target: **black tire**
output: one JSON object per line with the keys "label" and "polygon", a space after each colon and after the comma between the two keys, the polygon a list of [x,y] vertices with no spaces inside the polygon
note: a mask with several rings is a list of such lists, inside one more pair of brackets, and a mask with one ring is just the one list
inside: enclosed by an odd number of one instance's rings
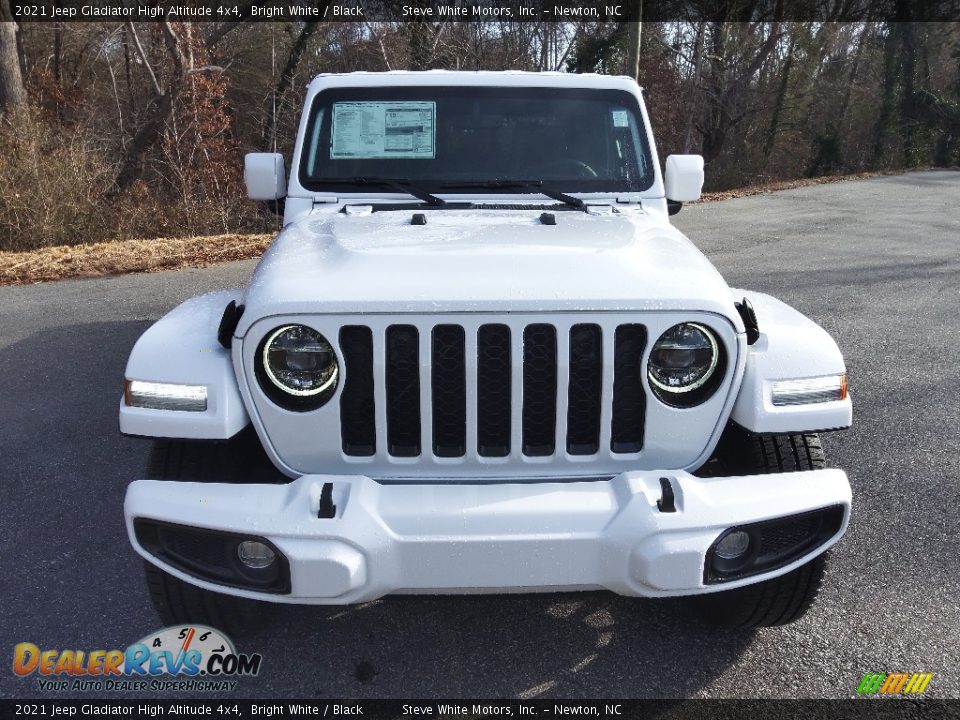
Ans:
{"label": "black tire", "polygon": [[715,624],[747,628],[780,626],[791,623],[801,618],[809,609],[818,595],[827,564],[827,553],[823,553],[804,565],[780,577],[731,590],[696,597],[697,609],[703,618]]}
{"label": "black tire", "polygon": [[147,586],[153,606],[165,626],[195,623],[213,627],[230,635],[249,635],[263,628],[269,621],[273,608],[270,604],[213,592],[189,584],[145,561],[144,569]]}
{"label": "black tire", "polygon": [[221,442],[178,440],[155,440],[147,462],[147,479],[178,480],[201,482],[256,483],[283,483],[291,481],[272,464],[252,426],[248,427],[229,440]]}
{"label": "black tire", "polygon": [[777,473],[822,469],[827,464],[819,435],[815,433],[771,435],[760,435],[749,432],[737,425],[731,424],[725,431],[712,457],[697,474],[701,476],[722,475],[743,475]]}
{"label": "black tire", "polygon": [[[730,590],[697,596],[693,600],[700,615],[715,624],[748,628],[784,625],[800,619],[809,609],[818,595],[827,564],[827,553],[823,553],[806,564],[780,577]],[[756,435],[732,424],[726,431],[704,475],[720,474],[743,475],[791,472],[825,468],[826,462],[819,435],[813,434]]]}
{"label": "black tire", "polygon": [[[163,440],[155,441],[148,460],[147,477],[153,479],[205,482],[262,483],[289,481],[270,462],[252,428],[247,428],[229,441],[218,443],[195,441]],[[230,634],[251,634],[267,624],[274,609],[272,604],[209,591],[187,583],[146,561],[144,575],[151,600],[162,621],[167,625],[194,623],[212,626]]]}

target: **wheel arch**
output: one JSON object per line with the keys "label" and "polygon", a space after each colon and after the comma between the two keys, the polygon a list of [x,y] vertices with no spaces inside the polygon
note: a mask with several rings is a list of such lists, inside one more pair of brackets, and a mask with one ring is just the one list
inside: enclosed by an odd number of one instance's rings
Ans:
{"label": "wheel arch", "polygon": [[841,351],[833,338],[821,327],[794,308],[771,296],[757,292],[733,290],[736,300],[745,297],[753,305],[760,333],[759,339],[748,347],[744,375],[730,419],[753,433],[792,433],[813,432],[848,428],[852,421],[852,404],[849,396],[842,400],[795,405],[775,406],[772,401],[772,384],[776,381],[841,375],[847,372]]}
{"label": "wheel arch", "polygon": [[205,386],[207,394],[207,408],[202,411],[167,410],[129,406],[121,396],[119,411],[120,432],[130,435],[157,438],[227,440],[249,425],[250,419],[239,390],[230,351],[218,342],[218,327],[225,308],[230,301],[240,302],[242,290],[233,289],[208,293],[187,300],[148,328],[133,347],[125,370],[125,379],[151,382]]}

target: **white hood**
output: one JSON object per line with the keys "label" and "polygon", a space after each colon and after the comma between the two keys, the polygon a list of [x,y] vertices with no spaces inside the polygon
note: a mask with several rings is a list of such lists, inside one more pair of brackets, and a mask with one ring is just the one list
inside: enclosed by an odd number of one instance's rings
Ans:
{"label": "white hood", "polygon": [[686,237],[658,217],[636,209],[599,215],[562,209],[553,212],[557,225],[542,225],[540,210],[425,210],[426,225],[411,225],[414,208],[354,216],[330,210],[312,213],[285,228],[262,258],[247,288],[244,314],[236,333],[241,336],[260,317],[291,314],[375,312],[397,313],[583,311],[649,311],[682,310],[713,312],[728,317],[740,328],[729,287],[712,265]]}

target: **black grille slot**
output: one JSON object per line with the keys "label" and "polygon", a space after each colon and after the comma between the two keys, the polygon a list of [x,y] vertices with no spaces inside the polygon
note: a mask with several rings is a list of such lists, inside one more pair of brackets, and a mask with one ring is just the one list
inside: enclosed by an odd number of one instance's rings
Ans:
{"label": "black grille slot", "polygon": [[512,381],[511,364],[510,331],[508,326],[499,324],[488,324],[480,327],[478,333],[477,374],[477,414],[478,454],[487,457],[504,457],[510,454],[511,412],[511,385]]}
{"label": "black grille slot", "polygon": [[[344,325],[339,331],[339,347],[344,374],[340,405],[341,447],[346,456],[373,457],[379,453],[397,457],[418,457],[425,453],[447,458],[462,458],[475,452],[481,457],[509,457],[518,442],[524,456],[548,457],[562,451],[574,456],[596,455],[601,449],[601,436],[605,437],[604,358],[613,365],[610,451],[620,454],[640,452],[644,444],[646,397],[641,365],[647,340],[646,328],[640,324],[625,324],[608,328],[596,323],[578,323],[569,328],[569,351],[564,350],[570,373],[559,388],[557,328],[549,323],[534,323],[523,327],[522,358],[516,358],[517,331],[502,323],[488,323],[476,329],[476,446],[468,448],[467,367],[472,374],[474,357],[467,358],[466,328],[458,324],[441,324],[426,328],[404,323],[388,326],[385,330],[383,375],[375,364],[373,332],[368,326]],[[421,382],[430,383],[429,429],[422,431]],[[566,393],[565,418],[557,418],[559,394]],[[377,429],[377,412],[385,413],[386,428]],[[566,434],[557,442],[558,423],[565,421]],[[382,411],[376,407],[380,386],[384,395]],[[519,404],[519,429],[513,421],[515,405]],[[520,391],[512,389],[519,379]],[[614,334],[611,351],[609,332]]]}
{"label": "black grille slot", "polygon": [[602,336],[600,326],[591,324],[577,324],[570,329],[570,346],[566,451],[573,455],[588,455],[596,453],[599,447],[602,381]]}
{"label": "black grille slot", "polygon": [[613,390],[611,440],[611,451],[615,453],[630,453],[639,452],[643,446],[645,407],[645,395],[641,381],[641,374],[646,370],[641,365],[646,339],[645,326],[634,324],[617,326],[615,337],[614,375]]}
{"label": "black grille slot", "polygon": [[817,513],[809,513],[777,523],[771,523],[763,527],[758,555],[762,557],[767,556],[777,556],[796,547],[802,546],[815,536],[822,518]]}
{"label": "black grille slot", "polygon": [[386,330],[386,375],[387,429],[388,451],[391,455],[399,457],[418,457],[421,452],[420,421],[420,394],[418,336],[417,328],[410,325],[393,325]]}
{"label": "black grille slot", "polygon": [[465,333],[460,325],[438,325],[433,328],[432,339],[432,395],[433,451],[437,457],[459,457],[464,455],[466,447],[466,402]]}
{"label": "black grille slot", "polygon": [[159,526],[162,539],[166,549],[170,554],[183,559],[183,564],[199,568],[206,568],[228,574],[231,567],[231,553],[232,547],[223,542],[213,542],[210,533],[188,528],[178,528],[174,531],[164,526]]}
{"label": "black grille slot", "polygon": [[552,325],[534,324],[526,327],[524,331],[522,431],[523,443],[523,453],[528,456],[547,456],[554,454],[555,444],[557,387],[557,364],[556,331]]}
{"label": "black grille slot", "polygon": [[346,381],[340,400],[341,435],[343,453],[353,456],[371,456],[375,454],[376,445],[372,334],[369,328],[360,326],[344,326],[340,332],[340,344],[346,375]]}

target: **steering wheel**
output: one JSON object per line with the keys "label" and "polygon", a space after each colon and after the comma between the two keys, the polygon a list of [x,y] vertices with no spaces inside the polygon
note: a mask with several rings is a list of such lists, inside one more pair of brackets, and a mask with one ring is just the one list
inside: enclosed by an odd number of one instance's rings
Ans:
{"label": "steering wheel", "polygon": [[599,177],[597,173],[590,165],[582,161],[570,158],[563,158],[542,165],[540,169],[545,172],[551,169],[561,169],[565,168],[574,169],[578,177],[593,178]]}

